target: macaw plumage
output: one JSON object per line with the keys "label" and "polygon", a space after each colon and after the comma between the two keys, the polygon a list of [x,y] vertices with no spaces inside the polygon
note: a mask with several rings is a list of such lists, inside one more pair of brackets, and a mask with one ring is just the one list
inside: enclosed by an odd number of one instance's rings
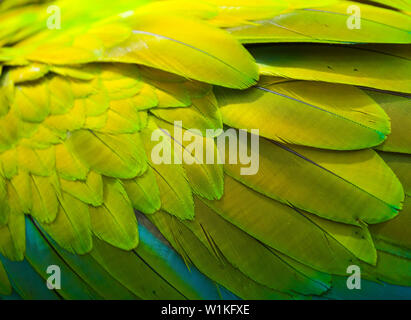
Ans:
{"label": "macaw plumage", "polygon": [[[216,299],[411,298],[411,62],[411,4],[401,0],[374,0],[368,3],[338,0],[200,0],[116,0],[3,0],[0,4],[0,216],[0,299]],[[172,130],[176,122],[183,135],[195,127],[204,146],[216,140],[204,134],[209,129],[259,130],[259,168],[255,174],[243,175],[239,163],[198,163],[186,140]],[[183,157],[193,162],[157,163],[150,156],[157,142],[151,139],[158,128],[165,133],[160,137],[175,157]],[[347,268],[358,265],[364,280],[361,291],[346,288]],[[46,285],[49,265],[61,268],[62,288],[50,290]],[[215,159],[224,156],[215,151]]]}

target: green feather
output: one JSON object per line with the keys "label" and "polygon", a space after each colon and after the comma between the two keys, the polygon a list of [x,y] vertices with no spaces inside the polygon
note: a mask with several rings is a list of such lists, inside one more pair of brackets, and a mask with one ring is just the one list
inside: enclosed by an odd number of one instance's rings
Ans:
{"label": "green feather", "polygon": [[233,90],[218,90],[217,94],[224,123],[233,127],[250,130],[254,128],[259,128],[259,134],[267,138],[281,142],[304,145],[318,148],[342,150],[362,149],[380,144],[390,132],[389,118],[379,106],[359,89],[349,86],[316,82],[300,81],[288,81],[272,84],[264,84],[270,80],[261,81],[257,86],[241,92]]}
{"label": "green feather", "polygon": [[276,46],[270,45],[252,48],[250,51],[256,59],[259,65],[261,74],[291,78],[295,79],[331,82],[356,85],[386,90],[411,93],[411,78],[407,70],[411,69],[411,61],[393,54],[389,54],[375,50],[369,50],[365,47],[342,46],[300,45],[290,44],[280,46]]}
{"label": "green feather", "polygon": [[91,229],[98,238],[124,250],[131,250],[138,246],[138,236],[137,221],[130,201],[120,181],[111,179],[104,178],[104,195],[103,204],[98,207],[90,207]]}

